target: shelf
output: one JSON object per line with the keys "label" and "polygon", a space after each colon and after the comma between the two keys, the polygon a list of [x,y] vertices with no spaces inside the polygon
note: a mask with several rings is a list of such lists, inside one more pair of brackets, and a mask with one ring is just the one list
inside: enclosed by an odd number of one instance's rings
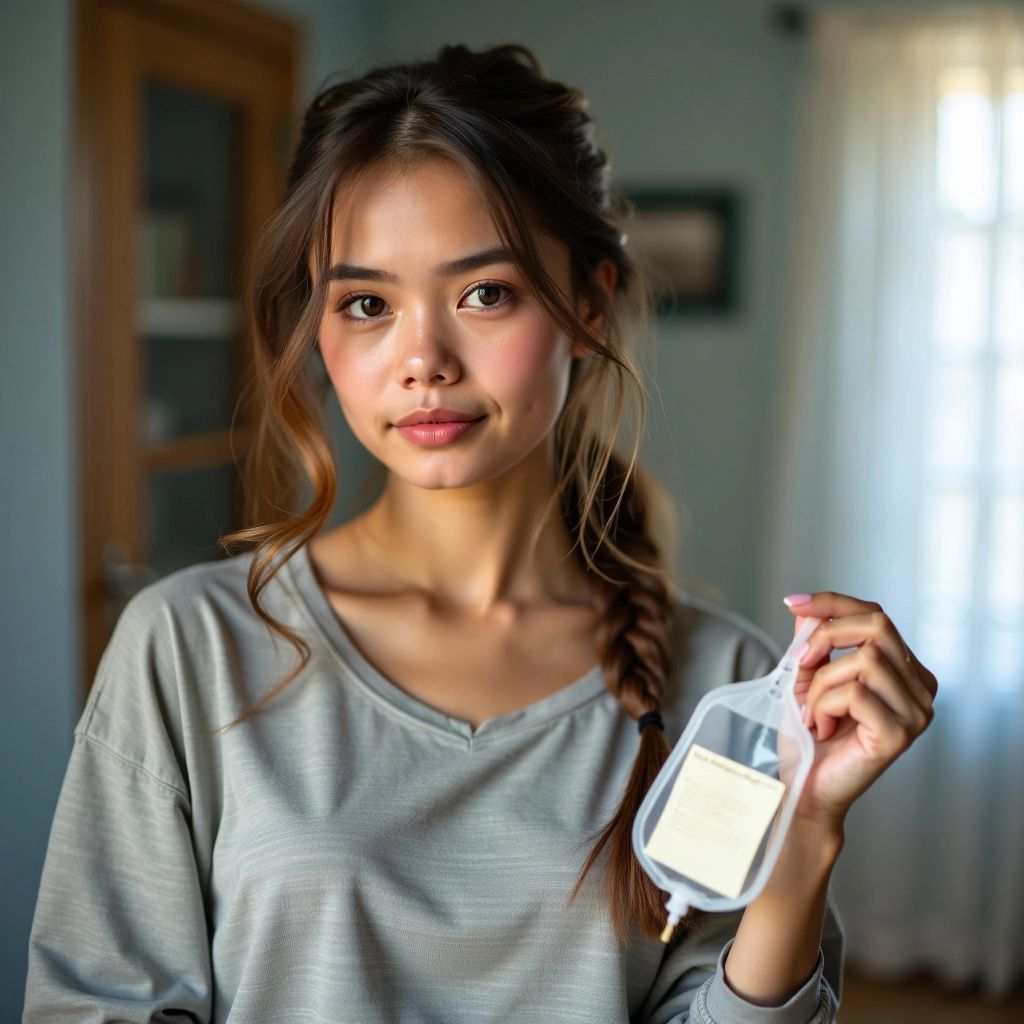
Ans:
{"label": "shelf", "polygon": [[[231,431],[225,430],[182,437],[150,445],[144,452],[144,461],[146,469],[152,472],[164,472],[219,465],[232,462]],[[247,429],[236,428],[234,432],[235,456],[240,459],[245,453],[251,440],[251,434]]]}
{"label": "shelf", "polygon": [[151,298],[143,300],[139,312],[139,332],[147,336],[200,337],[224,338],[232,336],[239,326],[240,318],[236,302],[231,299],[209,298]]}

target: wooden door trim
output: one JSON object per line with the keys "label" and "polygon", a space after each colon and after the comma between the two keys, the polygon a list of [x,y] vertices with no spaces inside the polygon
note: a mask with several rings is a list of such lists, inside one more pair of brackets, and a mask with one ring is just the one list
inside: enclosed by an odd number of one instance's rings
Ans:
{"label": "wooden door trim", "polygon": [[216,39],[222,44],[263,56],[273,63],[290,62],[300,42],[300,30],[292,19],[260,8],[256,9],[239,0],[133,0],[87,0],[96,5],[125,8],[153,23],[162,22],[184,29],[202,33],[207,38]]}
{"label": "wooden door trim", "polygon": [[[247,253],[258,229],[279,202],[285,168],[273,166],[275,133],[283,120],[293,119],[296,69],[301,40],[299,26],[291,20],[227,0],[76,0],[72,173],[71,304],[74,327],[72,358],[78,434],[78,606],[81,610],[81,693],[84,700],[110,632],[105,619],[105,585],[101,546],[109,535],[128,546],[130,555],[140,550],[140,489],[147,456],[137,431],[140,361],[138,344],[134,253],[140,185],[140,75],[156,68],[161,79],[193,85],[246,107],[241,143],[248,170],[238,227],[240,247]],[[169,49],[158,54],[146,40],[189,40],[206,57],[182,72]],[[127,443],[135,452],[127,461],[110,455],[124,450]],[[116,353],[106,366],[100,362],[114,344]],[[257,96],[274,95],[270,110]],[[256,62],[260,74],[246,76]]]}

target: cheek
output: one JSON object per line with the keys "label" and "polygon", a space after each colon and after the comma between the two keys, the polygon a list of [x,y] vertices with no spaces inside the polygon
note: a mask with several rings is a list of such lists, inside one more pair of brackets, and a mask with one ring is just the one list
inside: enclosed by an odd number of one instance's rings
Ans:
{"label": "cheek", "polygon": [[372,373],[371,367],[366,364],[365,354],[352,338],[342,338],[341,332],[335,329],[332,317],[326,317],[321,325],[319,337],[321,352],[328,375],[334,384],[336,390],[352,390],[351,379]]}
{"label": "cheek", "polygon": [[380,390],[387,371],[386,362],[378,350],[365,349],[347,338],[343,344],[332,338],[329,333],[321,333],[321,349],[327,374],[332,384],[340,405],[354,430],[357,422],[373,416],[376,407],[373,398]]}
{"label": "cheek", "polygon": [[560,400],[567,382],[569,365],[568,344],[559,330],[548,321],[539,320],[522,325],[507,345],[499,346],[488,361],[486,371],[495,392],[504,396],[506,404],[512,404],[522,413],[547,414],[552,403]]}

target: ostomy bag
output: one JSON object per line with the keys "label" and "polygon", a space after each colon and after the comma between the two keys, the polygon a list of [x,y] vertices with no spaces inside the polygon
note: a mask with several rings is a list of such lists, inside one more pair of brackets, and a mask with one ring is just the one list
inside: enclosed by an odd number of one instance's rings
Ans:
{"label": "ostomy bag", "polygon": [[755,898],[768,880],[785,839],[796,805],[814,758],[814,744],[793,691],[799,667],[795,653],[822,620],[807,617],[777,667],[765,677],[718,687],[702,697],[685,729],[645,797],[633,824],[632,844],[641,865],[659,888],[671,894],[667,902],[668,923],[661,940],[667,942],[676,924],[691,907],[714,912],[741,908]]}

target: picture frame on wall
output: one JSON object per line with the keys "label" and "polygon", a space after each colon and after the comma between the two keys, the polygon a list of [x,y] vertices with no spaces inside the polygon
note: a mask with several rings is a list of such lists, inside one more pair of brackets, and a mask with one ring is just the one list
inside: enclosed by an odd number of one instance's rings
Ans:
{"label": "picture frame on wall", "polygon": [[671,317],[734,313],[738,305],[738,260],[739,198],[735,190],[724,188],[669,188],[631,187],[619,191],[632,207],[633,215],[626,225],[627,243],[651,278],[656,314],[661,317]]}

